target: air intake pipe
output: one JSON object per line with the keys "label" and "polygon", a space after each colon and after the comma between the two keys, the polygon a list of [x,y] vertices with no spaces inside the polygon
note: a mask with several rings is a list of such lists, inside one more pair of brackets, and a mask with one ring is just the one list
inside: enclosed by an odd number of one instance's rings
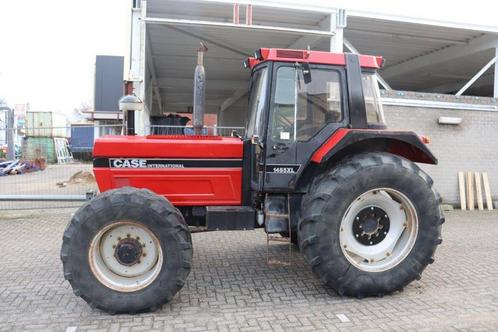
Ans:
{"label": "air intake pipe", "polygon": [[193,107],[193,124],[195,135],[202,135],[203,128],[204,124],[205,102],[205,90],[206,80],[205,71],[203,63],[204,54],[209,49],[201,41],[201,45],[197,52],[197,64],[195,69],[194,78],[194,84]]}

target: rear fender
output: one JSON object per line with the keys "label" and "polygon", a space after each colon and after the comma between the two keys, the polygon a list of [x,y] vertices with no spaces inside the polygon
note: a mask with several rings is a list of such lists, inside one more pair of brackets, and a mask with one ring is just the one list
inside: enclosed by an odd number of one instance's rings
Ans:
{"label": "rear fender", "polygon": [[364,152],[378,151],[387,152],[403,157],[414,162],[430,164],[437,164],[438,160],[427,147],[416,133],[407,131],[368,130],[366,129],[351,129],[343,128],[338,130],[321,146],[313,153],[310,161],[301,173],[297,182],[296,187],[299,191],[305,191],[307,186],[310,181],[316,172],[323,168],[340,160],[347,156]]}

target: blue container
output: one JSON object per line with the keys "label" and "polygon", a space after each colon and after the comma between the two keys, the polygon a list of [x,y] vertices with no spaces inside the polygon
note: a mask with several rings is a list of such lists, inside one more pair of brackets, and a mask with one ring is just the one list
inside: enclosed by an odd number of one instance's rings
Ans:
{"label": "blue container", "polygon": [[93,125],[85,126],[79,125],[77,126],[71,126],[71,135],[70,144],[72,152],[92,152],[93,147],[94,143],[94,129]]}

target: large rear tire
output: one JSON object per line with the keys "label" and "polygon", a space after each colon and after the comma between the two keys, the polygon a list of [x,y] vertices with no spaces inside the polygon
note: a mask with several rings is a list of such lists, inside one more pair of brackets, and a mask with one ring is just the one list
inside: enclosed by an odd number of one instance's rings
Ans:
{"label": "large rear tire", "polygon": [[441,243],[441,226],[444,220],[439,204],[441,199],[432,187],[433,181],[415,164],[403,158],[391,154],[378,152],[359,154],[344,160],[314,179],[309,191],[304,197],[302,205],[303,216],[299,222],[298,233],[301,250],[314,271],[322,281],[342,295],[361,298],[368,296],[381,296],[400,290],[414,280],[419,279],[423,270],[434,261],[435,248]]}
{"label": "large rear tire", "polygon": [[131,188],[122,188],[103,193],[81,207],[74,215],[64,234],[61,252],[65,278],[69,281],[75,294],[81,297],[92,306],[110,313],[131,313],[154,311],[170,300],[183,286],[190,271],[192,256],[192,245],[190,233],[182,215],[170,202],[148,190]]}

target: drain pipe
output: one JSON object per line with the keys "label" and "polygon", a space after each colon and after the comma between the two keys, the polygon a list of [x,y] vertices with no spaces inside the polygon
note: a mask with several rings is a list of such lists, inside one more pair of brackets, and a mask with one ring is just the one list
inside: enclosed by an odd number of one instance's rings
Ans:
{"label": "drain pipe", "polygon": [[197,65],[195,69],[194,78],[194,84],[193,107],[193,124],[195,135],[202,135],[202,130],[204,126],[205,100],[205,89],[206,81],[204,65],[203,64],[204,54],[209,49],[201,41],[201,45],[197,52]]}

